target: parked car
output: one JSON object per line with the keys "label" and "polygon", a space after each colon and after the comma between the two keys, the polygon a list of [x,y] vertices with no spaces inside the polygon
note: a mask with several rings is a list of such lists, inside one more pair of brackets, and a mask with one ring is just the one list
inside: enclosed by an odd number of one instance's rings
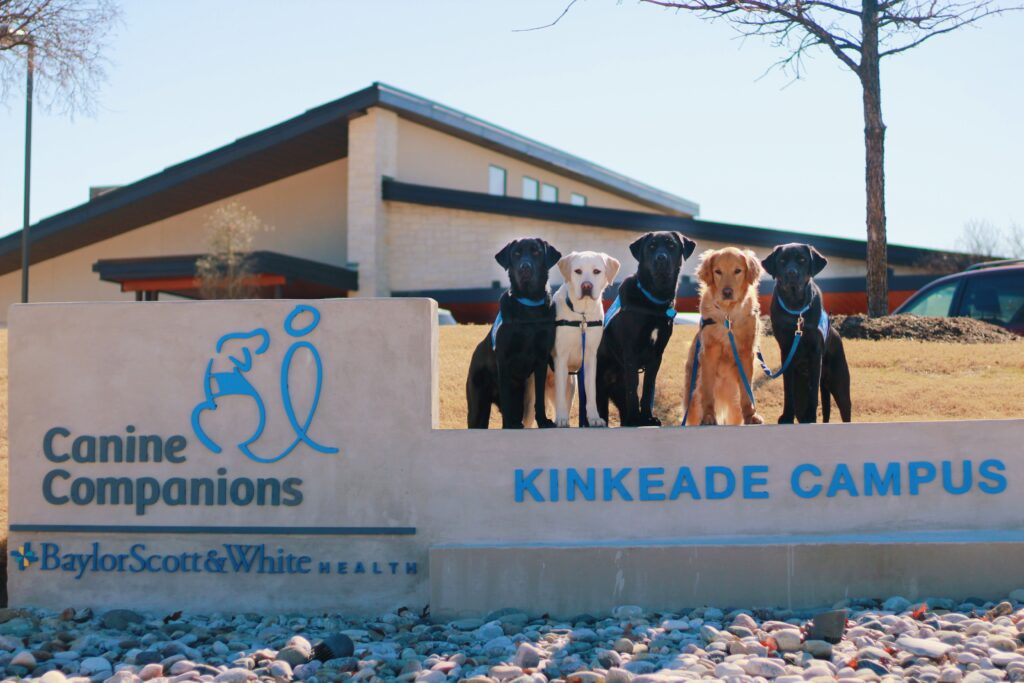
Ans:
{"label": "parked car", "polygon": [[969,317],[999,325],[1017,334],[1024,335],[1024,259],[977,264],[962,272],[935,280],[917,292],[895,310],[893,314],[906,313],[924,316],[953,317]]}

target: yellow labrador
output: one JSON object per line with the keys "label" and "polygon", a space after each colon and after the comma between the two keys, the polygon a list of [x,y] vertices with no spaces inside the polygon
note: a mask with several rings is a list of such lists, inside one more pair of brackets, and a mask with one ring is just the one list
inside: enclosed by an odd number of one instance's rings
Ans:
{"label": "yellow labrador", "polygon": [[[557,264],[565,281],[553,296],[556,316],[556,335],[553,353],[556,427],[569,427],[569,416],[578,382],[569,372],[578,372],[582,363],[584,370],[583,379],[586,398],[586,424],[591,427],[605,427],[606,423],[597,413],[596,392],[597,351],[602,338],[604,311],[601,294],[613,281],[620,268],[620,261],[603,253],[585,251],[571,253],[561,258]],[[585,355],[583,349],[583,335],[585,335]]]}

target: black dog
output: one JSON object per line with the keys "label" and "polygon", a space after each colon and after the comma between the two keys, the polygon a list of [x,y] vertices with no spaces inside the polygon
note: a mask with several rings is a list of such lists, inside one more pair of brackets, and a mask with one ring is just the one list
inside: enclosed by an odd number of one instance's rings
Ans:
{"label": "black dog", "polygon": [[494,258],[509,274],[510,288],[500,299],[498,319],[473,353],[466,386],[468,409],[468,428],[488,428],[491,404],[497,404],[502,415],[503,429],[522,429],[529,379],[534,378],[534,411],[538,427],[553,427],[555,423],[547,418],[545,410],[545,385],[549,360],[555,340],[555,313],[547,286],[549,269],[559,261],[562,254],[544,240],[536,238],[511,241]]}
{"label": "black dog", "polygon": [[795,418],[801,423],[814,423],[817,417],[818,391],[820,386],[823,423],[829,422],[831,406],[830,396],[835,399],[843,422],[851,422],[850,374],[841,338],[836,329],[828,323],[827,312],[823,310],[821,290],[812,278],[827,266],[827,259],[810,245],[793,243],[775,247],[773,251],[761,264],[776,281],[770,312],[773,334],[779,345],[783,360],[789,355],[798,325],[802,328],[803,335],[790,364],[783,373],[784,389],[784,407],[778,423],[793,423]]}
{"label": "black dog", "polygon": [[[674,308],[682,262],[695,250],[696,243],[679,232],[651,232],[631,244],[630,250],[639,263],[637,273],[625,279],[620,286],[618,296],[606,315],[604,332],[597,356],[597,406],[600,416],[607,421],[609,398],[619,410],[621,426],[660,426],[660,420],[653,415],[656,381],[664,350],[673,332],[675,313]],[[644,372],[642,395],[638,400],[639,372]]]}

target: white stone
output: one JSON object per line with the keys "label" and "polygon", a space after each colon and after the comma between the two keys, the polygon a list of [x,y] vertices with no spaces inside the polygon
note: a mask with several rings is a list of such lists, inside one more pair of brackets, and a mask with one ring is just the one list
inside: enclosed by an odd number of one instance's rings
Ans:
{"label": "white stone", "polygon": [[513,662],[518,666],[524,668],[536,668],[545,655],[544,651],[531,643],[525,641],[519,645]]}
{"label": "white stone", "polygon": [[715,677],[723,679],[732,676],[743,676],[746,672],[743,667],[736,663],[732,662],[722,662],[715,666],[714,673]]}
{"label": "white stone", "polygon": [[91,657],[81,660],[79,667],[80,673],[89,676],[105,671],[112,670],[112,666],[109,660],[102,657]]}
{"label": "white stone", "polygon": [[779,661],[761,657],[755,657],[748,660],[741,665],[744,670],[748,675],[755,676],[761,676],[768,679],[773,679],[786,673],[785,667]]}
{"label": "white stone", "polygon": [[938,679],[938,683],[960,683],[963,677],[963,674],[959,668],[952,666],[943,668]]}
{"label": "white stone", "polygon": [[669,620],[662,621],[661,627],[667,631],[685,631],[690,630],[690,624],[688,620],[684,619],[673,619]]}
{"label": "white stone", "polygon": [[21,650],[10,660],[10,665],[26,667],[30,669],[34,668],[37,664],[36,658],[34,656],[29,650]]}
{"label": "white stone", "polygon": [[214,683],[243,683],[256,678],[256,674],[247,669],[236,667],[228,669],[214,677]]}
{"label": "white stone", "polygon": [[916,655],[928,657],[934,659],[940,659],[946,655],[952,648],[952,646],[936,641],[910,637],[911,636],[902,636],[895,641],[897,646],[906,651]]}
{"label": "white stone", "polygon": [[66,677],[60,670],[52,670],[43,674],[39,679],[41,683],[66,683],[68,679]]}
{"label": "white stone", "polygon": [[774,639],[779,650],[783,652],[794,652],[802,649],[802,636],[799,630],[793,629],[782,629],[772,632],[770,637]]}
{"label": "white stone", "polygon": [[1024,662],[1024,656],[1021,655],[1015,652],[996,652],[992,654],[990,658],[993,665],[1003,668],[1007,667],[1010,663],[1017,662]]}
{"label": "white stone", "polygon": [[143,681],[146,681],[163,676],[163,666],[158,663],[151,663],[142,667],[138,674]]}

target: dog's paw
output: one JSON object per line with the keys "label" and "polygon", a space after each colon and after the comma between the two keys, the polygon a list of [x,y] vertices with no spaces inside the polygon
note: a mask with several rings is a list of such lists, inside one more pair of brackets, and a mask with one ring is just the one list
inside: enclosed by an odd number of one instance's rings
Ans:
{"label": "dog's paw", "polygon": [[659,427],[663,424],[660,419],[654,416],[647,416],[641,418],[641,426],[648,426]]}
{"label": "dog's paw", "polygon": [[557,425],[554,422],[546,418],[537,420],[537,427],[542,429],[553,428]]}
{"label": "dog's paw", "polygon": [[705,414],[701,420],[700,424],[703,426],[707,426],[716,425],[717,423],[715,416],[712,414]]}
{"label": "dog's paw", "polygon": [[556,427],[561,428],[566,428],[570,426],[568,417],[557,417],[555,423]]}
{"label": "dog's paw", "polygon": [[588,417],[587,422],[588,426],[592,428],[602,428],[607,427],[607,422],[603,419],[599,417]]}
{"label": "dog's paw", "polygon": [[756,413],[745,420],[745,424],[763,424],[764,422],[763,417]]}
{"label": "dog's paw", "polygon": [[778,419],[778,424],[793,424],[794,420],[793,416],[789,415],[781,415]]}

